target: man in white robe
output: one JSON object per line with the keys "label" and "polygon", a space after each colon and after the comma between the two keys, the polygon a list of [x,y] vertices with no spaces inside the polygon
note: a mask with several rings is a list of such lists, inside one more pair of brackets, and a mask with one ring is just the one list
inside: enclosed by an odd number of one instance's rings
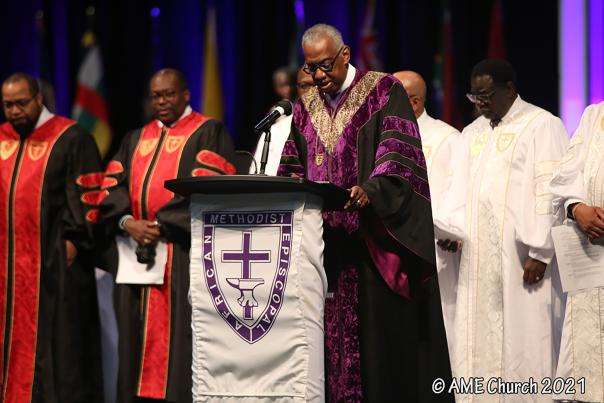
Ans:
{"label": "man in white robe", "polygon": [[[454,168],[451,164],[451,158],[454,152],[454,148],[460,144],[460,134],[458,130],[442,121],[431,117],[425,109],[426,91],[426,84],[423,78],[418,73],[411,71],[400,71],[392,74],[403,84],[418,123],[428,174],[433,217],[439,217],[440,207],[446,201],[442,198],[451,185],[452,173]],[[452,356],[453,336],[453,325],[454,321],[460,252],[451,252],[436,248],[436,260],[441,301],[449,351]]]}
{"label": "man in white robe", "polygon": [[499,393],[497,380],[527,382],[532,378],[541,389],[541,379],[555,375],[555,351],[554,313],[559,293],[558,279],[550,230],[553,222],[551,195],[549,185],[555,167],[562,158],[567,144],[567,135],[561,121],[550,113],[522,100],[516,90],[514,69],[507,61],[491,59],[478,63],[472,71],[470,99],[482,114],[462,131],[465,151],[458,155],[454,175],[462,175],[453,183],[463,183],[465,177],[465,185],[455,189],[446,200],[451,209],[465,205],[464,233],[455,316],[453,371],[456,378],[483,377],[485,394],[457,394],[457,402],[552,402],[552,395],[537,393],[521,394]]}
{"label": "man in white robe", "polygon": [[[271,141],[269,145],[268,159],[265,169],[265,174],[275,176],[279,165],[283,148],[286,141],[290,134],[293,114],[287,116],[283,116],[271,126]],[[297,74],[296,83],[296,89],[298,97],[302,97],[314,84],[311,76],[300,69]],[[254,161],[252,161],[249,172],[251,174],[255,174],[259,171],[265,138],[265,132],[259,138],[254,155]]]}
{"label": "man in white robe", "polygon": [[[604,102],[587,107],[581,119],[579,127],[573,136],[569,147],[556,175],[551,183],[551,189],[554,196],[553,203],[555,216],[560,223],[568,217],[591,239],[601,239],[604,233],[604,172],[601,168],[604,163]],[[574,379],[578,381],[584,377],[584,384],[575,384],[573,390],[566,389],[558,398],[591,402],[604,402],[604,353],[602,347],[604,336],[604,290],[600,288],[592,288],[568,294],[557,372],[558,377]]]}

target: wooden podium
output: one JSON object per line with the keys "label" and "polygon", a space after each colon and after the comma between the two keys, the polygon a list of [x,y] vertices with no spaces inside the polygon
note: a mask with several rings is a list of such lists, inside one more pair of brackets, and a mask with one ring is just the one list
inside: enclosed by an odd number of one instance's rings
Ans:
{"label": "wooden podium", "polygon": [[328,183],[316,183],[302,179],[259,175],[244,175],[190,178],[167,181],[165,187],[178,194],[191,197],[191,234],[190,299],[192,307],[193,349],[193,401],[215,402],[236,401],[311,401],[321,402],[325,400],[324,381],[323,311],[327,282],[323,266],[322,210],[341,210],[348,198],[348,191]]}

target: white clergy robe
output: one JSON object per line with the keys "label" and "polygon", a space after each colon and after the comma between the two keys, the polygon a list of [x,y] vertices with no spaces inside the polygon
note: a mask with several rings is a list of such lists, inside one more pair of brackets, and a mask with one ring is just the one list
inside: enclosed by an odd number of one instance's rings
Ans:
{"label": "white clergy robe", "polygon": [[[271,126],[271,142],[269,143],[269,147],[267,163],[265,167],[265,175],[275,176],[280,162],[282,152],[284,145],[290,134],[293,115],[289,115],[281,118]],[[249,172],[251,174],[255,174],[260,172],[260,167],[265,138],[265,132],[260,137],[258,141],[254,155],[254,161],[252,161]]]}
{"label": "white clergy robe", "polygon": [[[600,288],[592,288],[568,294],[557,372],[557,376],[565,378],[585,379],[584,386],[574,385],[575,394],[568,390],[558,396],[564,399],[594,402],[604,402],[604,353],[603,349],[604,331],[604,290]],[[579,127],[573,136],[566,154],[558,171],[551,184],[553,195],[554,212],[560,223],[565,219],[567,206],[578,201],[593,206],[604,207],[604,171],[602,167],[604,163],[604,102],[588,107],[582,116]]]}
{"label": "white clergy robe", "polygon": [[[446,203],[443,196],[450,189],[453,171],[455,167],[451,166],[451,160],[454,153],[455,147],[460,147],[461,136],[458,130],[444,122],[433,118],[424,110],[417,120],[421,137],[422,147],[426,161],[432,206],[433,217],[438,217],[442,205]],[[444,251],[440,248],[436,247],[437,268],[443,315],[449,351],[452,355],[453,330],[460,252],[452,253]]]}
{"label": "white clergy robe", "polygon": [[[489,119],[479,117],[462,131],[466,152],[457,162],[455,174],[466,178],[465,200],[451,200],[452,205],[465,205],[464,233],[455,316],[453,370],[455,377],[484,377],[484,386],[500,377],[505,381],[527,382],[531,377],[539,384],[544,377],[553,377],[555,370],[555,345],[554,323],[560,290],[550,230],[553,222],[551,196],[549,185],[555,167],[562,158],[568,141],[566,132],[561,121],[546,111],[524,101],[518,96],[498,126],[491,128]],[[552,402],[552,396],[547,394],[484,394],[457,394],[457,402]],[[524,264],[528,256],[548,264],[544,277],[538,284],[529,286],[523,282]],[[460,191],[451,193],[460,197]]]}

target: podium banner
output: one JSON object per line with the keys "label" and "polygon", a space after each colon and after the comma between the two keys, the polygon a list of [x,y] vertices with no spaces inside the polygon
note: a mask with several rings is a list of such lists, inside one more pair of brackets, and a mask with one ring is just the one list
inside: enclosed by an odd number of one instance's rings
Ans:
{"label": "podium banner", "polygon": [[193,195],[191,205],[191,225],[192,237],[190,283],[190,299],[192,307],[193,349],[193,397],[195,402],[256,401],[324,401],[323,306],[328,284],[323,268],[321,199],[304,193],[283,193],[279,194]]}

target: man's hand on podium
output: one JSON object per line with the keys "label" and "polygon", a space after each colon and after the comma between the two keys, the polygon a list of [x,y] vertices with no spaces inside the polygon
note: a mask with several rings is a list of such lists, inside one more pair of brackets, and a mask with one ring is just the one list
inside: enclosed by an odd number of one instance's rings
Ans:
{"label": "man's hand on podium", "polygon": [[350,196],[344,207],[345,210],[358,210],[364,207],[370,203],[369,198],[365,191],[359,186],[353,186],[350,190]]}

